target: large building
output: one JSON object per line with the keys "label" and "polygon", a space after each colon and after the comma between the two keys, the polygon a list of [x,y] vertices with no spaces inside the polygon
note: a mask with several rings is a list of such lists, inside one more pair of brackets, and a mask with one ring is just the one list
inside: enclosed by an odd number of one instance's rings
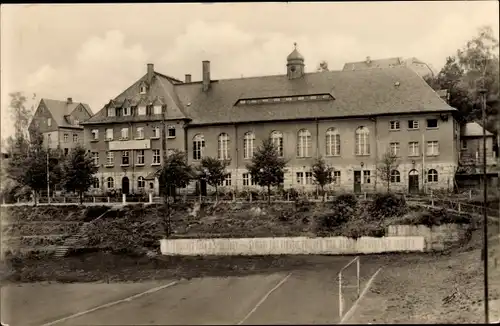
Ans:
{"label": "large building", "polygon": [[41,99],[29,127],[30,134],[36,129],[43,134],[44,142],[50,148],[54,149],[59,148],[66,154],[78,144],[84,145],[84,132],[83,127],[80,122],[87,120],[92,116],[92,112],[88,104],[83,103],[73,102],[72,98],[68,98],[66,101],[47,99]]}
{"label": "large building", "polygon": [[[262,141],[270,136],[278,146],[280,154],[288,160],[288,170],[285,176],[284,188],[315,189],[310,168],[315,159],[321,155],[335,170],[335,182],[331,185],[332,189],[362,191],[384,190],[386,186],[377,174],[377,166],[385,151],[392,151],[399,156],[399,168],[392,173],[391,188],[407,191],[453,187],[460,151],[460,129],[456,118],[457,110],[451,107],[413,70],[405,66],[397,66],[385,69],[370,69],[305,73],[305,58],[295,49],[287,57],[283,75],[217,80],[211,80],[210,61],[202,62],[202,80],[193,82],[188,74],[184,81],[155,72],[153,64],[148,64],[146,74],[106,105],[90,119],[84,122],[86,143],[99,167],[97,187],[102,191],[115,190],[132,193],[150,190],[158,193],[158,181],[153,178],[162,163],[164,150],[179,149],[186,151],[190,164],[198,164],[204,155],[231,160],[228,177],[223,185],[239,191],[254,185],[245,167]],[[206,184],[194,184],[184,191],[198,189],[205,192]],[[163,136],[166,140],[166,148],[162,147]]]}

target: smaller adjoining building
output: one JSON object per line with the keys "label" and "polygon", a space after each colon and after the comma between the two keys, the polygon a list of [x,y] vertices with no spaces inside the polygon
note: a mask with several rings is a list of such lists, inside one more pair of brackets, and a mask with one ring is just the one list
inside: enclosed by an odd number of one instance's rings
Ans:
{"label": "smaller adjoining building", "polygon": [[372,69],[377,69],[397,67],[408,67],[414,71],[423,78],[427,76],[433,76],[434,72],[432,68],[426,63],[414,57],[405,59],[398,57],[379,59],[373,60],[368,56],[364,61],[354,62],[349,62],[344,65],[343,71],[352,71]]}
{"label": "smaller adjoining building", "polygon": [[75,102],[70,98],[64,101],[42,98],[39,103],[29,127],[29,132],[31,136],[37,129],[43,136],[44,142],[50,149],[61,149],[66,156],[71,149],[75,148],[77,144],[84,145],[84,132],[83,127],[80,123],[90,118],[93,114],[89,105],[85,103]]}

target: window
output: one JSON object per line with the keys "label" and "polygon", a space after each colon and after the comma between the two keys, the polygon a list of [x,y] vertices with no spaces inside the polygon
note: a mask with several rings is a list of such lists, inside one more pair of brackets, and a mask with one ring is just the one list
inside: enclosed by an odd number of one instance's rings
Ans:
{"label": "window", "polygon": [[432,128],[438,128],[438,120],[436,119],[427,119],[427,128],[431,129]]}
{"label": "window", "polygon": [[64,148],[64,155],[67,156],[69,152],[69,149],[68,148]]}
{"label": "window", "polygon": [[128,139],[129,129],[127,128],[122,128],[121,131],[121,139],[126,140],[124,139]]}
{"label": "window", "polygon": [[298,100],[304,100],[304,96],[300,96],[299,95]]}
{"label": "window", "polygon": [[73,134],[73,142],[76,143],[78,142],[78,134]]}
{"label": "window", "polygon": [[273,131],[271,134],[271,140],[273,144],[276,148],[280,157],[283,157],[284,153],[283,144],[283,135],[281,132],[277,131]]}
{"label": "window", "polygon": [[131,114],[131,108],[129,107],[123,107],[123,116],[130,116]]}
{"label": "window", "polygon": [[155,105],[153,108],[153,114],[157,114],[158,115],[162,113],[162,106],[160,105]]}
{"label": "window", "polygon": [[297,184],[298,184],[302,185],[304,182],[304,173],[302,172],[296,172],[296,174]]}
{"label": "window", "polygon": [[142,105],[140,106],[138,106],[138,115],[146,115],[146,106]]}
{"label": "window", "polygon": [[75,125],[79,125],[79,120],[78,119],[74,119],[73,124]]}
{"label": "window", "polygon": [[98,178],[94,178],[93,181],[93,185],[92,183],[93,188],[97,189],[98,187],[99,189],[99,180]]}
{"label": "window", "polygon": [[201,160],[203,153],[205,145],[204,136],[200,134],[198,134],[194,136],[193,141],[193,159],[196,160]]}
{"label": "window", "polygon": [[310,157],[311,155],[311,141],[312,143],[311,135],[309,131],[305,129],[303,129],[298,132],[297,147],[297,156],[300,157]]}
{"label": "window", "polygon": [[395,156],[399,156],[400,150],[400,146],[399,142],[391,142],[390,145],[390,153]]}
{"label": "window", "polygon": [[110,129],[106,129],[106,140],[113,140],[113,129],[109,128]]}
{"label": "window", "polygon": [[465,149],[469,148],[467,146],[467,142],[466,140],[462,140],[461,143],[461,148],[465,150]]}
{"label": "window", "polygon": [[93,129],[95,130],[92,130],[92,139],[94,140],[98,140],[99,136],[99,131],[97,129]]}
{"label": "window", "polygon": [[106,165],[109,166],[113,166],[114,164],[114,152],[109,151],[108,153],[107,151]]}
{"label": "window", "polygon": [[176,131],[175,126],[168,126],[168,137],[171,138],[175,138],[176,136]]}
{"label": "window", "polygon": [[341,172],[339,171],[333,171],[333,183],[338,185],[339,183],[340,185]]}
{"label": "window", "polygon": [[49,146],[52,142],[51,138],[51,134],[47,134],[47,142]]}
{"label": "window", "polygon": [[161,164],[160,154],[160,150],[158,149],[154,149],[153,152],[153,163],[151,164],[156,165]]}
{"label": "window", "polygon": [[47,121],[47,126],[50,127],[51,125],[51,118],[48,118]]}
{"label": "window", "polygon": [[326,155],[329,156],[336,156],[340,155],[340,135],[336,129],[334,128],[329,128],[326,132]]}
{"label": "window", "polygon": [[231,173],[227,174],[225,178],[218,183],[218,186],[231,186],[231,174],[229,174]]}
{"label": "window", "polygon": [[417,142],[409,142],[408,144],[409,152],[408,156],[419,156],[419,143]]}
{"label": "window", "polygon": [[358,127],[355,132],[355,151],[356,155],[368,155],[370,154],[369,133],[368,129],[365,127]]}
{"label": "window", "polygon": [[115,116],[115,108],[111,108],[111,107],[107,109],[107,114],[110,118],[111,117]]}
{"label": "window", "polygon": [[154,127],[153,128],[153,137],[151,138],[160,138],[160,128],[156,126]]}
{"label": "window", "polygon": [[242,104],[246,104],[246,100],[240,100],[239,103]]}
{"label": "window", "polygon": [[390,182],[393,183],[397,183],[401,182],[400,177],[400,172],[396,170],[392,170],[390,176]]}
{"label": "window", "polygon": [[428,172],[428,178],[427,178],[429,183],[436,182],[438,182],[438,172],[434,169],[430,169]]}
{"label": "window", "polygon": [[275,102],[279,102],[282,100],[279,98],[273,98],[273,101]]}
{"label": "window", "polygon": [[389,126],[390,124],[390,130],[399,130],[400,128],[400,122],[397,120],[393,121],[390,121]]}
{"label": "window", "polygon": [[122,151],[122,163],[120,164],[127,166],[125,165],[129,165],[129,151]]}
{"label": "window", "polygon": [[136,132],[136,139],[144,139],[144,127],[137,127]]}
{"label": "window", "polygon": [[64,136],[64,143],[68,143],[69,141],[69,135],[65,133]]}
{"label": "window", "polygon": [[92,155],[93,162],[95,166],[99,166],[99,153],[97,152],[93,152]]}
{"label": "window", "polygon": [[145,188],[145,181],[144,177],[140,176],[139,176],[137,180],[137,187],[140,188]]}
{"label": "window", "polygon": [[312,100],[314,100],[318,97],[314,95],[312,96],[310,96],[311,101]]}
{"label": "window", "polygon": [[144,150],[138,150],[137,153],[137,165],[144,165]]}
{"label": "window", "polygon": [[419,121],[417,120],[409,120],[408,123],[408,129],[414,130],[419,129]]}
{"label": "window", "polygon": [[108,177],[107,180],[107,188],[111,189],[114,188],[114,179],[112,177]]}
{"label": "window", "polygon": [[256,104],[257,102],[257,100],[251,100],[250,103],[252,104]]}
{"label": "window", "polygon": [[218,159],[222,160],[226,160],[229,159],[228,144],[229,146],[229,136],[225,133],[223,133],[218,136]]}
{"label": "window", "polygon": [[371,180],[370,179],[371,174],[369,170],[365,170],[364,172],[363,170],[363,174],[364,180],[362,181],[366,184],[369,184]]}
{"label": "window", "polygon": [[243,176],[243,185],[246,186],[252,185],[252,186],[256,185],[256,183],[253,177],[248,173],[244,173]]}
{"label": "window", "polygon": [[305,175],[305,180],[307,185],[309,185],[313,184],[313,173],[311,172],[306,172]]}
{"label": "window", "polygon": [[427,144],[427,156],[435,156],[439,154],[439,146],[438,141],[428,141]]}
{"label": "window", "polygon": [[246,132],[244,136],[244,141],[243,148],[244,154],[243,152],[244,159],[249,159],[253,157],[254,150],[255,150],[254,146],[255,136],[253,132]]}
{"label": "window", "polygon": [[140,94],[145,94],[147,92],[147,88],[145,84],[144,85],[144,81],[140,87]]}
{"label": "window", "polygon": [[286,100],[287,101],[292,101],[292,98],[291,97],[287,97]]}

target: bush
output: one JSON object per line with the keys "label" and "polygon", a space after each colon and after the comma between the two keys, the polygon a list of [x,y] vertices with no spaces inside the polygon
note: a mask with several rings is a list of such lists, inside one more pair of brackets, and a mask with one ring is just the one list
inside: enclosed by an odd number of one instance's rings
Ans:
{"label": "bush", "polygon": [[333,232],[337,230],[354,217],[357,210],[357,198],[352,194],[343,194],[336,197],[331,204],[331,210],[329,213],[321,214],[317,217],[317,225],[318,231],[323,232]]}
{"label": "bush", "polygon": [[345,205],[351,207],[351,208],[355,208],[357,205],[358,201],[357,197],[353,194],[342,194],[333,199],[335,200],[333,200],[332,204],[335,206],[339,204]]}
{"label": "bush", "polygon": [[111,208],[110,206],[106,206],[102,205],[103,206],[91,206],[87,207],[84,214],[85,214],[85,216],[84,221],[87,222],[94,220],[96,218],[97,218],[103,214]]}
{"label": "bush", "polygon": [[405,200],[403,196],[398,195],[390,193],[386,193],[382,194],[376,194],[373,200],[368,207],[368,211],[372,219],[380,220],[387,217],[395,217],[402,216],[407,213],[408,207]]}
{"label": "bush", "polygon": [[423,225],[428,227],[437,226],[444,224],[470,224],[472,221],[472,217],[468,215],[463,215],[450,213],[445,209],[436,210],[426,211],[418,210],[411,213],[401,220],[397,222],[397,224],[418,225]]}

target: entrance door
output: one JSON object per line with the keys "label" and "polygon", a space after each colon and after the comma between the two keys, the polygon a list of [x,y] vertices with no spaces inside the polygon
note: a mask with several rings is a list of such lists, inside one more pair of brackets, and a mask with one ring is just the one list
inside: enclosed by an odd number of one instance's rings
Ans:
{"label": "entrance door", "polygon": [[408,181],[409,187],[409,193],[416,194],[419,192],[419,175],[417,170],[411,170],[409,173],[409,183]]}
{"label": "entrance door", "polygon": [[128,177],[123,177],[122,180],[122,193],[125,194],[129,194],[130,189],[129,188],[129,181]]}
{"label": "entrance door", "polygon": [[356,193],[360,193],[361,191],[361,171],[354,171],[354,192]]}
{"label": "entrance door", "polygon": [[200,185],[201,195],[203,196],[207,196],[207,184],[206,180],[200,180]]}

